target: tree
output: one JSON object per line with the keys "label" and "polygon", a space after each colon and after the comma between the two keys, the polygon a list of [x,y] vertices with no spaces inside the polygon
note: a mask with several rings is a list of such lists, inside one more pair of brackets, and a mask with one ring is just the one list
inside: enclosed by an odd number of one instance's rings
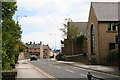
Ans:
{"label": "tree", "polygon": [[84,41],[87,40],[87,35],[83,34],[79,34],[81,35],[78,35],[76,41],[78,45],[80,45],[81,50],[82,50]]}
{"label": "tree", "polygon": [[65,38],[67,37],[68,28],[67,24],[68,22],[72,22],[73,21],[69,18],[66,18],[65,21],[64,25],[63,23],[63,28],[58,29],[63,32],[63,36],[62,34],[63,38]]}
{"label": "tree", "polygon": [[60,27],[60,31],[64,32],[63,33],[63,37],[65,38],[69,36],[70,39],[76,39],[77,35],[79,35],[78,27],[76,27],[73,25],[70,27],[66,24],[73,21],[69,18],[66,18],[65,21],[66,22],[62,25],[65,27],[61,28]]}
{"label": "tree", "polygon": [[[70,24],[68,23],[73,21],[69,18],[65,19],[66,23],[63,24],[64,27],[59,29],[61,30],[60,31],[64,32],[63,33],[63,37],[65,37],[66,38],[67,36],[67,40],[65,40],[72,43],[70,43],[72,47],[71,49],[72,51],[72,55],[74,55],[75,46],[77,46],[78,49],[79,47],[82,53],[83,51],[83,44],[85,39],[86,41],[87,37],[85,34],[81,34],[80,31],[79,27],[74,25],[75,24],[71,25],[73,24],[68,25]],[[66,24],[67,23],[69,24]]]}
{"label": "tree", "polygon": [[16,61],[15,61],[17,57],[17,55],[18,55],[20,51],[19,52],[19,48],[15,47],[20,44],[21,40],[21,36],[22,32],[20,27],[19,24],[14,21],[13,18],[12,18],[15,13],[15,12],[17,9],[17,7],[16,2],[3,2],[2,5],[2,66],[3,70],[9,70],[15,68],[15,65]]}

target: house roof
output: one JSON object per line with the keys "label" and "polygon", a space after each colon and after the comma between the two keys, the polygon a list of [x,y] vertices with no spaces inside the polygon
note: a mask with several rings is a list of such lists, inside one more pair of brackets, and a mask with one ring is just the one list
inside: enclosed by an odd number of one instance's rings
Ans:
{"label": "house roof", "polygon": [[40,44],[29,44],[25,46],[29,47],[27,48],[40,48]]}
{"label": "house roof", "polygon": [[118,13],[119,15],[120,13],[120,2],[92,2],[92,6],[96,15],[98,21],[120,21],[120,15],[118,17]]}
{"label": "house roof", "polygon": [[79,27],[79,31],[83,33],[84,34],[88,33],[87,32],[87,22],[69,22],[69,25],[70,27],[74,25],[75,27]]}
{"label": "house roof", "polygon": [[51,48],[47,45],[42,45],[43,47],[43,49],[49,49]]}

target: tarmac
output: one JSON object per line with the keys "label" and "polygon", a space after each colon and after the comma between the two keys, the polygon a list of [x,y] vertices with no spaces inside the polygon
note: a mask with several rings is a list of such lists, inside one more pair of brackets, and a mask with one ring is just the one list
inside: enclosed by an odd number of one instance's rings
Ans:
{"label": "tarmac", "polygon": [[[23,78],[36,78],[37,79],[42,78],[46,79],[45,78],[47,79],[48,77],[39,70],[36,69],[35,66],[34,66],[27,61],[29,60],[19,60],[19,64],[16,65],[17,71],[18,71],[17,76],[18,80],[20,78],[24,79]],[[87,69],[95,71],[102,72],[114,75],[118,75],[116,76],[120,77],[120,70],[119,72],[118,67],[109,66],[97,65],[87,65],[82,63],[74,62],[60,61],[58,61],[54,59],[53,59],[49,61],[54,61],[59,63],[64,64],[70,65],[75,67]],[[36,79],[32,79],[34,80]]]}
{"label": "tarmac", "polygon": [[80,68],[88,69],[91,70],[101,72],[110,74],[119,76],[120,78],[120,72],[118,68],[118,67],[113,66],[109,66],[97,65],[88,65],[78,62],[74,62],[60,61],[55,61],[57,62],[69,65],[74,66]]}

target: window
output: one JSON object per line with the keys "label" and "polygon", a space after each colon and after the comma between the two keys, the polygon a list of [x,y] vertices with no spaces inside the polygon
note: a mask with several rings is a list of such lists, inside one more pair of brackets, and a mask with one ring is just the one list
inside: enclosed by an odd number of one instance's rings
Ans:
{"label": "window", "polygon": [[95,47],[95,43],[94,45],[95,41],[95,34],[94,29],[94,25],[92,23],[91,28],[91,32],[90,30],[91,34],[91,55],[95,55],[95,48],[94,50]]}
{"label": "window", "polygon": [[114,28],[111,30],[116,31],[116,26],[111,27]]}
{"label": "window", "polygon": [[108,31],[111,31],[111,25],[112,24],[108,23]]}
{"label": "window", "polygon": [[109,43],[109,50],[115,49],[115,43]]}
{"label": "window", "polygon": [[117,24],[115,23],[110,22],[109,24],[108,22],[108,28],[107,26],[108,29],[106,30],[111,31],[117,31],[117,26],[113,26]]}
{"label": "window", "polygon": [[115,23],[111,23],[112,29],[114,31],[116,31],[117,30],[115,25],[117,24]]}

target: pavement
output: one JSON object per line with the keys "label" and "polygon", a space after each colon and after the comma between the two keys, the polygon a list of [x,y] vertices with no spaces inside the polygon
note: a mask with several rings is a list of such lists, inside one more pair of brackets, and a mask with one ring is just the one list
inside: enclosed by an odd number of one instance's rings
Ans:
{"label": "pavement", "polygon": [[39,71],[40,70],[35,69],[35,67],[29,63],[28,64],[28,60],[19,60],[18,62],[20,63],[16,65],[16,67],[18,72],[17,75],[18,80],[19,79],[23,78],[21,79],[29,78],[27,79],[32,78],[33,78],[33,80],[36,78],[47,78],[44,74]]}
{"label": "pavement", "polygon": [[118,67],[110,66],[96,65],[87,65],[82,63],[76,62],[71,62],[63,61],[51,60],[54,61],[65,64],[77,67],[91,70],[102,72],[111,74],[120,76],[120,70],[119,72]]}
{"label": "pavement", "polygon": [[[17,71],[18,71],[17,78],[48,78],[48,76],[47,76],[42,72],[39,70],[34,67],[36,66],[34,66],[27,61],[29,60],[19,60],[19,64],[16,65]],[[56,59],[52,59],[48,61],[53,61],[63,64],[65,64],[80,68],[87,69],[95,71],[103,72],[106,73],[120,76],[120,70],[119,72],[117,67],[109,66],[95,65],[87,65],[82,63],[74,62],[60,61],[54,60]]]}

